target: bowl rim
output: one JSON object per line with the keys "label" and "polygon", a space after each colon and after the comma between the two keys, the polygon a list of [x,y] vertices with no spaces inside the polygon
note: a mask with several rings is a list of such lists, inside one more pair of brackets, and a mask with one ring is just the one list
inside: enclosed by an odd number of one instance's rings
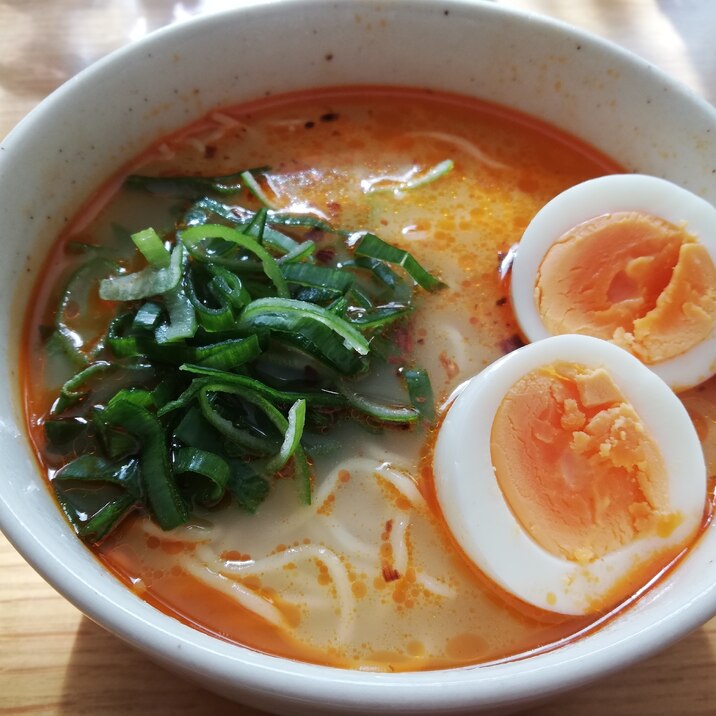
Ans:
{"label": "bowl rim", "polygon": [[[614,639],[600,649],[577,655],[562,648],[546,653],[494,664],[439,671],[388,674],[345,670],[265,654],[206,635],[151,607],[156,618],[148,619],[145,612],[119,606],[91,580],[75,572],[34,536],[29,524],[4,499],[0,491],[0,527],[18,552],[64,597],[93,620],[166,665],[204,677],[204,683],[222,691],[222,684],[241,681],[246,697],[260,699],[280,685],[280,703],[306,706],[317,701],[343,710],[360,705],[362,709],[413,705],[413,712],[439,709],[444,712],[470,708],[531,702],[586,683],[616,671],[668,645],[716,614],[716,585],[704,591],[674,611],[641,630],[638,638]],[[184,32],[195,33],[254,12],[268,12],[275,8],[329,7],[338,5],[322,0],[249,0],[238,7],[202,15],[159,29],[135,42],[118,49],[76,74],[39,104],[2,140],[2,148],[11,146],[33,132],[36,121],[52,109],[56,103],[98,80],[127,57],[142,53],[159,39],[172,37],[179,42]],[[716,111],[707,101],[643,59],[609,41],[561,21],[481,0],[443,0],[438,9],[488,13],[529,23],[557,32],[566,32],[584,44],[631,64],[636,60],[666,86],[711,112],[716,127]],[[391,8],[407,12],[410,8],[437,11],[432,0],[391,0]],[[381,3],[355,0],[354,5],[377,5]]]}

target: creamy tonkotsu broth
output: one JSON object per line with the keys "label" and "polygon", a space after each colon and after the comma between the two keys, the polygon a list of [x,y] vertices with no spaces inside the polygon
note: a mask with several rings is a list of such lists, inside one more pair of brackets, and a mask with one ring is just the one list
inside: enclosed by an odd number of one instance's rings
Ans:
{"label": "creamy tonkotsu broth", "polygon": [[[395,671],[432,669],[487,662],[559,643],[588,627],[596,618],[567,618],[529,608],[484,580],[455,546],[439,514],[431,487],[430,456],[433,434],[423,427],[374,431],[342,420],[329,434],[340,447],[313,459],[313,504],[301,505],[290,477],[277,479],[255,515],[226,504],[202,511],[186,525],[165,533],[147,516],[135,512],[94,549],[99,559],[137,594],[164,611],[197,628],[260,651],[341,667]],[[289,211],[313,213],[339,228],[367,230],[408,251],[448,285],[445,290],[417,295],[417,311],[392,336],[402,358],[427,369],[439,406],[459,384],[520,343],[499,266],[536,211],[558,192],[585,179],[619,170],[617,165],[572,138],[508,110],[453,96],[406,90],[358,89],[307,93],[219,111],[180,134],[164,139],[132,165],[131,171],[152,175],[219,175],[267,165],[267,176],[278,206]],[[115,184],[110,199],[90,201],[50,255],[27,319],[24,381],[29,429],[40,460],[50,475],[62,464],[46,447],[41,426],[56,392],[73,369],[49,357],[37,327],[51,323],[61,286],[79,259],[73,242],[118,244],[112,225],[120,224],[129,231],[170,226],[176,198],[133,191]],[[696,418],[713,467],[714,381],[683,398]],[[430,184],[405,191],[373,191],[451,159],[455,168]],[[395,391],[390,363],[373,380],[375,394]],[[327,251],[338,238],[325,234],[312,237]],[[97,316],[108,311],[97,298],[89,301]]]}

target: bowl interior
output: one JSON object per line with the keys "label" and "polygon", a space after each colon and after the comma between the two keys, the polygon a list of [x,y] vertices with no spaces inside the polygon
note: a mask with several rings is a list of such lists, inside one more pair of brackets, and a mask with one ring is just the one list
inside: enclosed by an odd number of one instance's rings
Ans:
{"label": "bowl interior", "polygon": [[134,596],[102,568],[69,529],[44,484],[25,438],[16,356],[25,304],[47,247],[75,211],[118,167],[153,141],[214,109],[273,94],[312,87],[379,84],[431,88],[481,97],[536,116],[579,137],[633,170],[669,178],[716,203],[713,164],[716,111],[643,61],[594,38],[560,24],[480,2],[400,0],[382,3],[347,0],[332,6],[316,0],[253,3],[220,15],[206,16],[157,33],[105,59],[66,84],[17,127],[0,147],[0,224],[5,230],[0,252],[0,331],[6,336],[0,402],[0,447],[6,459],[0,496],[0,525],[22,554],[54,586],[92,618],[174,668],[189,673],[220,692],[268,708],[295,713],[348,712],[383,709],[396,713],[473,711],[477,708],[515,707],[584,682],[661,647],[710,617],[716,610],[716,564],[708,557],[716,547],[716,536],[710,528],[673,579],[664,580],[629,611],[586,638],[539,656],[498,665],[441,672],[391,675],[341,671],[269,657],[210,638],[163,615]]}

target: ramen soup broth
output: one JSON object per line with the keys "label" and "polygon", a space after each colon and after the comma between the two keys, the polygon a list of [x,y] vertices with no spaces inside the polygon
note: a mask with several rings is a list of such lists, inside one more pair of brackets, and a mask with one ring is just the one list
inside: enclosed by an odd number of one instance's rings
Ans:
{"label": "ramen soup broth", "polygon": [[[426,428],[372,430],[343,420],[328,433],[339,447],[315,458],[312,505],[301,504],[290,476],[274,480],[269,496],[254,514],[226,504],[195,514],[189,524],[165,533],[146,516],[135,512],[94,549],[98,558],[135,592],[160,609],[208,633],[268,653],[335,666],[392,671],[445,668],[491,661],[554,645],[584,630],[599,617],[568,617],[540,612],[501,592],[478,573],[455,546],[440,516],[430,484],[430,453],[433,436]],[[367,230],[404,249],[448,285],[443,291],[418,294],[415,313],[396,330],[393,339],[404,361],[427,368],[439,404],[462,382],[520,343],[499,264],[537,210],[561,190],[591,177],[619,170],[618,165],[571,138],[527,118],[477,101],[420,92],[365,89],[303,94],[223,110],[154,146],[130,168],[145,175],[221,175],[267,165],[267,190],[283,210],[317,215],[339,228]],[[133,255],[125,231],[171,227],[176,197],[127,189],[114,182],[109,200],[91,200],[50,255],[27,320],[24,381],[29,428],[43,466],[51,473],[62,464],[46,449],[41,424],[58,389],[74,369],[47,352],[37,327],[51,322],[64,281],[86,257],[73,250],[77,241],[106,247],[106,255]],[[704,440],[713,414],[713,382],[684,396],[700,423]],[[449,159],[455,167],[432,182],[413,189],[390,188]],[[373,393],[392,399],[399,393],[390,362],[370,380]],[[88,326],[116,309],[90,296]],[[319,250],[329,250],[341,237],[316,235]]]}

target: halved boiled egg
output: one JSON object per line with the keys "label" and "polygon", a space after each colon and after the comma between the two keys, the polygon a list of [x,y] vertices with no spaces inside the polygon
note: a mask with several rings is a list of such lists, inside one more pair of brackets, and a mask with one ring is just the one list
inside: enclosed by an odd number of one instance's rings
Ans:
{"label": "halved boiled egg", "polygon": [[433,467],[437,499],[451,533],[468,558],[495,583],[519,599],[546,610],[573,615],[598,612],[618,604],[650,580],[695,537],[703,520],[706,496],[706,469],[698,435],[682,403],[665,383],[631,354],[607,341],[581,335],[561,335],[530,344],[503,357],[469,381],[448,410],[436,441]]}
{"label": "halved boiled egg", "polygon": [[520,328],[529,341],[536,341],[551,335],[577,333],[607,339],[626,349],[659,374],[673,389],[680,390],[696,385],[716,373],[716,208],[698,196],[661,178],[633,174],[606,176],[584,182],[561,193],[542,208],[528,226],[518,246],[512,267],[512,301]]}

